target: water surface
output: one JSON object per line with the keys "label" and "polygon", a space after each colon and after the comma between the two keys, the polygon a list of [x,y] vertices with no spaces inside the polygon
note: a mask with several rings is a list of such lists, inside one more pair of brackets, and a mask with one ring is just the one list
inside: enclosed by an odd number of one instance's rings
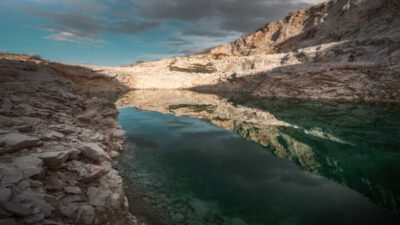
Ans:
{"label": "water surface", "polygon": [[140,198],[145,204],[146,211],[135,205],[131,210],[144,216],[160,215],[151,221],[156,224],[222,224],[226,225],[253,224],[308,224],[397,224],[400,192],[399,173],[400,158],[399,149],[399,110],[397,106],[281,101],[270,101],[228,100],[216,96],[174,91],[136,91],[121,99],[120,122],[127,132],[128,142],[126,150],[121,156],[120,167],[127,182],[127,192],[133,205]]}

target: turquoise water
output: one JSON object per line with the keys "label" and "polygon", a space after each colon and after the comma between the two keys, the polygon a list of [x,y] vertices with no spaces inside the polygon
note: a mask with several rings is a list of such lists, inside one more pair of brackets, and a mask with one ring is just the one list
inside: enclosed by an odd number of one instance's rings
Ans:
{"label": "turquoise water", "polygon": [[[126,190],[131,203],[133,213],[147,219],[149,224],[177,224],[266,225],[377,224],[398,224],[400,220],[398,212],[400,189],[400,153],[399,128],[398,109],[391,107],[377,107],[350,105],[273,102],[239,102],[238,104],[246,105],[270,112],[278,118],[297,125],[296,127],[287,126],[264,130],[258,125],[241,124],[232,130],[227,130],[213,125],[209,122],[184,116],[177,116],[141,110],[130,107],[121,109],[119,121],[127,133],[128,140],[125,152],[121,155],[119,165],[127,185]],[[276,132],[276,141],[288,151],[283,154],[273,142],[264,142],[262,138],[272,132]]]}

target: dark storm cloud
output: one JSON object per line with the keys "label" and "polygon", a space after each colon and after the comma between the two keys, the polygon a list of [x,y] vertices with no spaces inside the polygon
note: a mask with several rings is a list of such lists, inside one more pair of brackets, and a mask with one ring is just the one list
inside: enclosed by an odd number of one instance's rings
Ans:
{"label": "dark storm cloud", "polygon": [[44,27],[49,30],[63,32],[68,32],[85,37],[94,37],[101,34],[110,33],[137,34],[152,29],[158,26],[159,22],[145,21],[136,18],[125,16],[121,17],[108,15],[113,12],[111,9],[103,8],[103,10],[93,9],[92,10],[88,9],[83,10],[78,4],[75,8],[63,11],[51,11],[33,7],[25,8],[24,11],[36,16],[47,18],[52,20],[54,22]]}
{"label": "dark storm cloud", "polygon": [[161,28],[168,32],[168,36],[178,36],[186,42],[173,42],[172,45],[186,45],[192,37],[204,37],[206,43],[217,43],[211,38],[226,38],[239,35],[253,31],[270,21],[282,18],[292,10],[308,6],[304,1],[321,1],[319,0],[84,0],[29,0],[31,4],[22,4],[25,12],[39,17],[48,18],[51,22],[43,28],[53,33],[48,38],[59,41],[84,42],[96,43],[101,34],[137,34]]}
{"label": "dark storm cloud", "polygon": [[[195,0],[133,0],[140,8],[140,15],[145,18],[150,18],[164,20],[173,20],[190,22],[195,25],[200,21],[206,20],[213,21],[213,27],[208,27],[209,29],[216,28],[227,31],[244,32],[249,32],[255,30],[269,21],[283,17],[292,10],[310,5],[298,0],[201,0],[203,1]],[[192,29],[194,36],[203,33]]]}

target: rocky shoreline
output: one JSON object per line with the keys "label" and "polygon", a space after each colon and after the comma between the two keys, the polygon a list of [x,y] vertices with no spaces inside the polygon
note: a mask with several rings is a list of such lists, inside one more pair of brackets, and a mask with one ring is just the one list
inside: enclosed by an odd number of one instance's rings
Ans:
{"label": "rocky shoreline", "polygon": [[127,199],[124,192],[122,179],[114,166],[112,158],[118,156],[123,147],[124,133],[117,121],[118,112],[112,100],[126,89],[109,80],[86,69],[47,62],[37,58],[27,56],[3,54],[0,60],[0,106],[0,225],[29,224],[57,225],[62,224],[80,224],[84,225],[101,224],[142,224],[129,213]]}
{"label": "rocky shoreline", "polygon": [[[0,225],[29,224],[51,225],[70,224],[95,225],[99,224],[126,225],[144,224],[129,213],[128,201],[124,192],[123,182],[113,160],[123,149],[125,134],[117,120],[118,111],[115,105],[118,98],[131,89],[188,89],[210,93],[221,92],[232,93],[253,98],[276,98],[400,103],[400,41],[400,4],[394,0],[330,0],[310,8],[297,10],[282,20],[269,23],[254,33],[245,36],[230,44],[217,47],[196,55],[143,63],[122,67],[76,66],[49,62],[33,56],[6,54],[0,54]],[[179,103],[167,110],[191,110]]]}

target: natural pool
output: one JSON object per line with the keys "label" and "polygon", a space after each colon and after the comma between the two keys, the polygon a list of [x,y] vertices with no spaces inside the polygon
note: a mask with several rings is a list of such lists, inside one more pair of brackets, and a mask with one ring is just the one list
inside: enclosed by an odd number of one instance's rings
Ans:
{"label": "natural pool", "polygon": [[255,101],[235,99],[229,100],[215,96],[183,91],[134,91],[120,100],[120,122],[127,133],[128,140],[126,151],[121,155],[119,166],[127,185],[126,189],[134,214],[148,218],[148,224],[199,224],[248,225],[337,224],[396,224],[400,221],[398,212],[400,199],[400,111],[398,106],[332,103],[321,103],[298,101]]}

